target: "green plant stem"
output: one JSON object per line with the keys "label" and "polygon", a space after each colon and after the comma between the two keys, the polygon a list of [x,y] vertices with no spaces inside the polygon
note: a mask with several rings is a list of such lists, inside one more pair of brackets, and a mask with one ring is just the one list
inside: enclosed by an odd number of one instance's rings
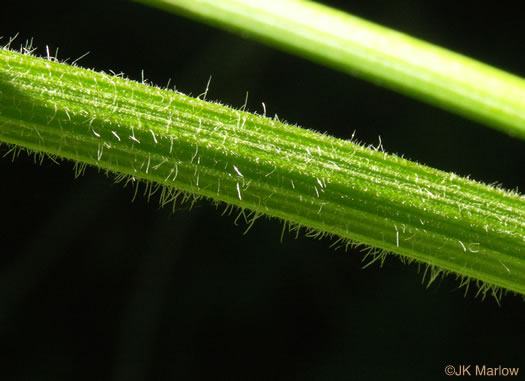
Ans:
{"label": "green plant stem", "polygon": [[294,0],[135,0],[143,3],[178,13],[234,31],[239,31],[263,42],[373,82],[488,125],[525,140],[525,80],[464,56],[334,9],[310,1]]}
{"label": "green plant stem", "polygon": [[[525,204],[522,196],[423,166],[389,154],[260,116],[128,80],[2,49],[0,53],[0,141],[126,175],[133,179],[144,179],[161,185],[161,202],[167,202],[178,195],[177,190],[223,202],[251,212],[252,222],[259,215],[278,217],[295,227],[299,225],[344,239],[348,243],[355,241],[393,252],[460,275],[525,294]],[[433,269],[431,281],[438,275]]]}

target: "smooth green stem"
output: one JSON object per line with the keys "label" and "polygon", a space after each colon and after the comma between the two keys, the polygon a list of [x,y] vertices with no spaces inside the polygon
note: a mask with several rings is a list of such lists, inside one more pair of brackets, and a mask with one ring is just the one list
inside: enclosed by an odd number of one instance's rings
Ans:
{"label": "smooth green stem", "polygon": [[357,242],[397,253],[442,269],[520,293],[525,294],[525,201],[522,196],[423,166],[383,152],[380,148],[372,149],[260,116],[128,80],[14,52],[0,49],[0,141],[123,174],[162,185],[161,201],[166,202],[176,196],[175,189],[227,203],[252,212],[252,218],[262,215],[277,217],[291,224],[340,237],[347,242]]}
{"label": "smooth green stem", "polygon": [[298,0],[135,0],[143,3],[178,13],[234,31],[238,31],[271,45],[352,74],[488,125],[525,140],[525,80],[464,56],[334,9],[310,1]]}

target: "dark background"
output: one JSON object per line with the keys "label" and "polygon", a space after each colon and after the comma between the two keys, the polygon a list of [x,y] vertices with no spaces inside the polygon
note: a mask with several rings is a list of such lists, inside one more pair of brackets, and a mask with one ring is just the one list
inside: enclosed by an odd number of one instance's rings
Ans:
{"label": "dark background", "polygon": [[[447,277],[427,288],[421,285],[422,273],[390,256],[381,269],[377,264],[362,270],[362,253],[330,249],[331,242],[287,235],[280,243],[281,223],[262,219],[244,236],[245,225],[234,225],[235,215],[225,216],[204,200],[190,210],[184,204],[174,214],[139,196],[132,204],[133,188],[126,188],[92,169],[76,180],[70,162],[57,165],[46,159],[41,165],[23,155],[13,162],[7,157],[0,159],[0,352],[0,378],[8,380],[259,380],[441,379],[445,365],[472,364],[517,367],[525,374],[524,324],[525,304],[521,297],[507,295],[500,306],[490,297],[483,301],[471,291],[466,297],[454,277]],[[14,48],[32,38],[38,54],[45,55],[45,45],[61,59],[73,60],[90,51],[79,65],[99,70],[120,72],[140,81],[142,69],[150,82],[164,86],[169,80],[182,92],[199,95],[213,76],[208,97],[240,108],[249,90],[248,110],[262,112],[263,101],[270,115],[342,138],[349,138],[355,129],[358,140],[375,145],[380,135],[385,149],[428,165],[525,192],[523,142],[375,86],[228,33],[140,5],[123,2],[30,3],[6,1],[0,13],[0,44],[19,32]],[[447,1],[358,1],[322,1],[334,6],[525,76],[523,13],[501,2]]]}

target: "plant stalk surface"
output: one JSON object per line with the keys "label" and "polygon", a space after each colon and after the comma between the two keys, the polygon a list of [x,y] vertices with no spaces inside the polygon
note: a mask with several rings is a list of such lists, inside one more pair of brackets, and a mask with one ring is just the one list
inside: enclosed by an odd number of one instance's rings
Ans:
{"label": "plant stalk surface", "polygon": [[158,191],[163,205],[179,197],[201,196],[239,208],[250,225],[261,215],[281,218],[290,229],[305,227],[308,235],[333,235],[341,245],[359,243],[373,248],[370,253],[381,259],[386,251],[429,265],[431,283],[441,270],[450,271],[464,278],[464,285],[472,279],[481,284],[482,293],[503,289],[525,294],[525,201],[523,196],[424,166],[384,152],[381,147],[370,148],[305,129],[168,90],[128,80],[122,77],[92,71],[5,49],[0,49],[0,141],[27,150],[74,161],[79,169],[87,164],[119,175],[120,180],[146,180],[151,192]]}

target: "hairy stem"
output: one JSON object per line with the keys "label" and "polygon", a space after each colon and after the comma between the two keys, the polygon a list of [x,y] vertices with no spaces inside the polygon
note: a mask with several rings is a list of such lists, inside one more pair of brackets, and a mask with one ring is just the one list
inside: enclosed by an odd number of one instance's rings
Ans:
{"label": "hairy stem", "polygon": [[162,202],[168,202],[178,194],[177,190],[227,203],[251,212],[252,220],[261,215],[277,217],[287,222],[339,237],[347,242],[357,242],[393,252],[460,275],[525,294],[525,201],[522,196],[423,166],[383,152],[380,148],[372,149],[260,116],[125,79],[3,49],[0,53],[0,141],[63,158],[160,184]]}
{"label": "hairy stem", "polygon": [[232,30],[237,31],[274,46],[373,82],[488,125],[514,136],[525,139],[525,80],[521,78],[464,56],[334,9],[309,1],[297,0],[137,0],[136,1],[178,13]]}

